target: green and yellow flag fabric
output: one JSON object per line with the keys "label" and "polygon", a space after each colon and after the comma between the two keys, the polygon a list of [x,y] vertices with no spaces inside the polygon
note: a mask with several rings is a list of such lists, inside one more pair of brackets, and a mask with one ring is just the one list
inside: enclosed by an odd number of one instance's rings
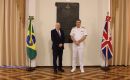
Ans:
{"label": "green and yellow flag fabric", "polygon": [[32,24],[32,20],[30,20],[28,30],[26,41],[27,45],[27,56],[28,56],[30,60],[35,59],[37,55],[36,48],[36,39],[34,33],[33,25]]}

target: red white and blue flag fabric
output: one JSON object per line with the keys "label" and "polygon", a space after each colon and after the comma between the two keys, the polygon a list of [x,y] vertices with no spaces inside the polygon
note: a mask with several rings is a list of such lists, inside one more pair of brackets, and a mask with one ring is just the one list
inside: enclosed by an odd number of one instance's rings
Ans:
{"label": "red white and blue flag fabric", "polygon": [[109,24],[110,18],[110,16],[107,16],[106,19],[105,26],[104,26],[102,39],[101,46],[102,53],[105,59],[109,59],[108,60],[112,58],[113,54],[112,53],[112,41],[111,32]]}

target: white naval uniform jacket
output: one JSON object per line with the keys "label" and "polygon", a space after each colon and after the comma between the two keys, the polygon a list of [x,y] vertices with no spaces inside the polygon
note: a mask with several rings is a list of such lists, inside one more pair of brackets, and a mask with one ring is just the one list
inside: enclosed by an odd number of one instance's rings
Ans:
{"label": "white naval uniform jacket", "polygon": [[[86,29],[84,27],[80,27],[80,28],[75,27],[73,28],[72,29],[70,33],[70,36],[74,36],[73,37],[76,41],[80,40],[83,36],[87,36],[88,35]],[[80,46],[83,46],[83,42],[82,43],[81,41]]]}

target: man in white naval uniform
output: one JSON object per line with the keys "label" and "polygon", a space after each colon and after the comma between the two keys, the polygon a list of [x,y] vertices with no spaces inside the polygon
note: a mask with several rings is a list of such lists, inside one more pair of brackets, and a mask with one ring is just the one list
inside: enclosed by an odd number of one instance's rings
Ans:
{"label": "man in white naval uniform", "polygon": [[72,60],[72,68],[71,72],[74,72],[76,69],[76,63],[77,57],[79,57],[80,69],[83,74],[84,70],[83,65],[84,67],[83,62],[83,51],[84,45],[83,41],[86,39],[87,33],[85,28],[83,27],[81,27],[81,20],[79,19],[77,20],[76,21],[76,27],[72,28],[71,32],[70,33],[71,38],[73,42],[73,47],[72,45],[73,49],[72,47],[73,51]]}

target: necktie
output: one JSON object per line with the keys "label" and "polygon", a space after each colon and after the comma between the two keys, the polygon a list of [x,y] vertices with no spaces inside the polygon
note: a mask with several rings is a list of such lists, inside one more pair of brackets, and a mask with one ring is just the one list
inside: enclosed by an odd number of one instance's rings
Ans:
{"label": "necktie", "polygon": [[61,36],[60,30],[57,31],[59,36]]}

